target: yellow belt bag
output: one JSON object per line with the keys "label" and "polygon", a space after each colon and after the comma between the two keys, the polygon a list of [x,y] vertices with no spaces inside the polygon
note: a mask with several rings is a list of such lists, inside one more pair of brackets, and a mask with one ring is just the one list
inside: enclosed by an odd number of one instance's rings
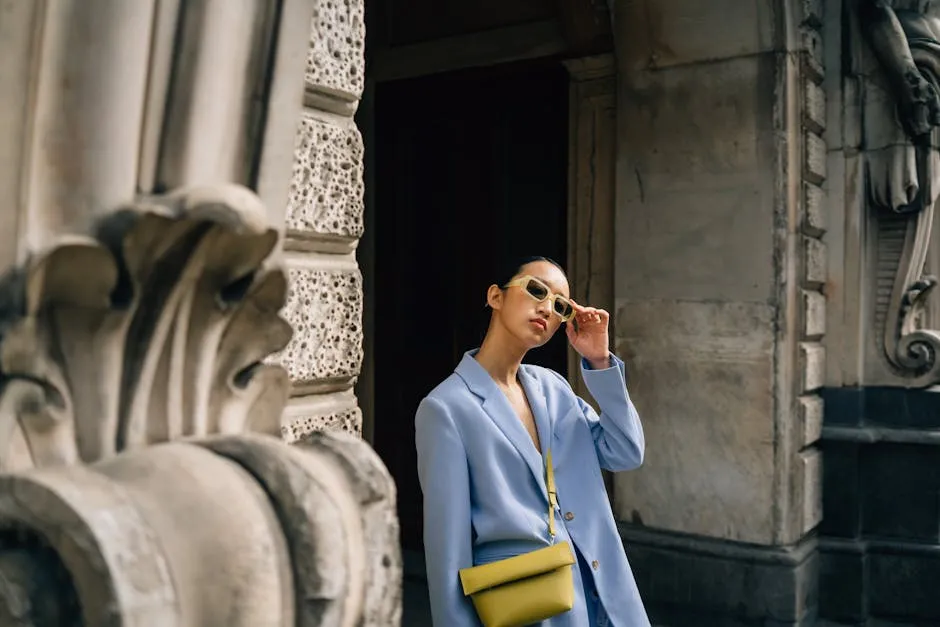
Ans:
{"label": "yellow belt bag", "polygon": [[574,593],[572,567],[575,559],[568,542],[555,544],[555,514],[557,499],[550,448],[546,452],[546,482],[549,500],[549,515],[548,522],[552,545],[529,553],[487,564],[463,569],[459,571],[464,594],[470,597],[480,619],[485,627],[523,627],[571,610],[574,602]]}

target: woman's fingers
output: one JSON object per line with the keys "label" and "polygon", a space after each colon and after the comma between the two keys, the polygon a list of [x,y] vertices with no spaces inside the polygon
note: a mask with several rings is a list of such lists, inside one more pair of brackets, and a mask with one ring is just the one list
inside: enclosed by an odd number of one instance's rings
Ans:
{"label": "woman's fingers", "polygon": [[587,308],[586,310],[575,314],[579,322],[590,323],[594,323],[606,321],[607,317],[603,311],[591,308]]}
{"label": "woman's fingers", "polygon": [[573,300],[569,300],[575,312],[575,317],[580,324],[598,323],[603,322],[605,323],[609,321],[609,314],[606,310],[583,306]]}

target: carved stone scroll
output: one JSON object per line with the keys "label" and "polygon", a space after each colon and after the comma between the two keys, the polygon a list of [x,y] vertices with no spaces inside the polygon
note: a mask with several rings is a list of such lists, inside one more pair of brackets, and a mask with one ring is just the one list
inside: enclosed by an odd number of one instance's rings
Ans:
{"label": "carved stone scroll", "polygon": [[0,284],[0,470],[0,562],[0,624],[23,626],[100,625],[242,627],[387,626],[399,623],[401,574],[394,485],[377,455],[362,440],[340,434],[321,434],[290,446],[279,437],[289,384],[285,370],[264,360],[287,345],[292,329],[280,316],[287,292],[285,273],[267,262],[278,234],[267,226],[265,209],[254,192],[234,184],[183,189],[137,202],[98,221],[90,236],[67,237],[6,274]]}
{"label": "carved stone scroll", "polygon": [[940,331],[924,328],[924,307],[937,279],[924,273],[940,186],[940,134],[936,129],[940,119],[940,22],[928,15],[912,9],[897,8],[880,0],[864,0],[860,5],[861,16],[860,25],[880,66],[881,74],[869,78],[865,102],[865,130],[869,201],[874,213],[872,217],[875,273],[874,300],[875,337],[898,384],[908,387],[926,387],[940,382]]}

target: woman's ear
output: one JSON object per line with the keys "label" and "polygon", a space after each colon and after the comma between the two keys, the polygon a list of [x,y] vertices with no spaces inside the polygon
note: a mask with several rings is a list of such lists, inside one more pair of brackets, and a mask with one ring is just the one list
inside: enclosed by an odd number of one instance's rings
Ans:
{"label": "woman's ear", "polygon": [[503,295],[503,291],[495,283],[487,289],[487,303],[490,308],[497,311],[501,306]]}

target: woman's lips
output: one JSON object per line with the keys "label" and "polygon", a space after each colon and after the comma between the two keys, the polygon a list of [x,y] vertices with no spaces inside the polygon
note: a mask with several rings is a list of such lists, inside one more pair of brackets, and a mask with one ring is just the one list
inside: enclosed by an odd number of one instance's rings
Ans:
{"label": "woman's lips", "polygon": [[536,326],[542,330],[547,330],[547,323],[542,319],[533,319],[529,322],[535,326]]}

